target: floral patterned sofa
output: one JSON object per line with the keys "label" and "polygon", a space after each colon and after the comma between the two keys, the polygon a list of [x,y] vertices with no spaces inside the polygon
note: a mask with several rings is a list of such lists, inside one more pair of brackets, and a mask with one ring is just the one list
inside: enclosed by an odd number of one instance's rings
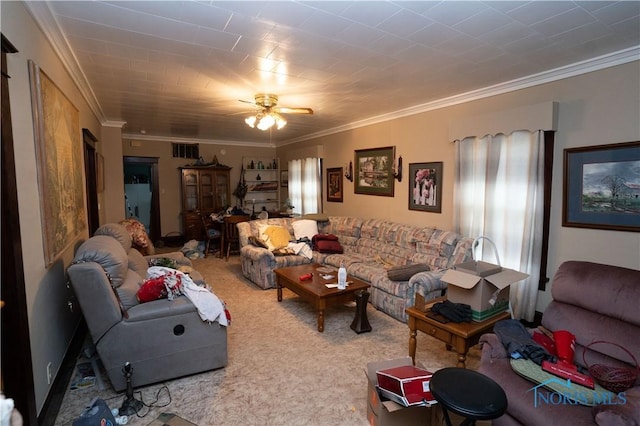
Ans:
{"label": "floral patterned sofa", "polygon": [[[327,220],[318,221],[318,232],[322,234],[334,234],[345,251],[341,254],[313,252],[311,259],[301,255],[275,255],[269,250],[251,243],[251,237],[260,238],[260,225],[273,225],[287,228],[291,236],[295,236],[292,224],[298,218],[276,218],[246,222],[238,224],[242,272],[245,277],[263,289],[276,288],[274,269],[314,262],[335,267],[344,262],[349,274],[370,284],[370,302],[374,307],[403,322],[407,320],[405,308],[414,305],[416,293],[428,300],[441,296],[446,286],[440,279],[446,269],[455,264],[471,260],[472,238],[464,237],[454,232],[427,227],[412,226],[385,220],[330,216]],[[394,281],[388,277],[387,271],[391,266],[426,264],[430,270],[416,273],[406,280]]]}

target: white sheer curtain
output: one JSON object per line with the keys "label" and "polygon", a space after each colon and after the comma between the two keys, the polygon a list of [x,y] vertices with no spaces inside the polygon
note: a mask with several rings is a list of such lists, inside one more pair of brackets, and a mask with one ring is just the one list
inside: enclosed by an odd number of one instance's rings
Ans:
{"label": "white sheer curtain", "polygon": [[297,214],[304,214],[319,213],[321,209],[321,188],[320,159],[308,157],[303,159],[291,160],[288,164],[289,170],[288,174],[289,184],[289,197],[294,207],[293,212]]}
{"label": "white sheer curtain", "polygon": [[[529,274],[527,279],[511,286],[510,294],[514,317],[532,321],[535,313],[541,260],[544,201],[544,132],[517,131],[508,136],[501,134],[491,136],[466,138],[456,143],[457,166],[455,186],[454,221],[456,230],[463,235],[474,237],[484,236],[496,243],[502,266]],[[483,253],[493,253],[492,248],[488,247]],[[495,262],[492,255],[486,261]]]}

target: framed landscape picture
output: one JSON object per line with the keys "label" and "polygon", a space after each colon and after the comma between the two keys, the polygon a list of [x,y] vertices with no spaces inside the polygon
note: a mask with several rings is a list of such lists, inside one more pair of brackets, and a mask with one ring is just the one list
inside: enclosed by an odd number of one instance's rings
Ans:
{"label": "framed landscape picture", "polygon": [[564,173],[563,226],[640,232],[640,141],[623,143],[564,149]]}
{"label": "framed landscape picture", "polygon": [[393,175],[393,164],[395,157],[395,147],[389,147],[355,150],[354,187],[355,194],[364,194],[386,196],[394,197],[394,185],[395,179]]}
{"label": "framed landscape picture", "polygon": [[409,163],[409,210],[414,210],[441,213],[442,199],[443,162],[430,162],[428,163]]}
{"label": "framed landscape picture", "polygon": [[343,170],[340,166],[339,168],[327,168],[327,202],[343,202]]}

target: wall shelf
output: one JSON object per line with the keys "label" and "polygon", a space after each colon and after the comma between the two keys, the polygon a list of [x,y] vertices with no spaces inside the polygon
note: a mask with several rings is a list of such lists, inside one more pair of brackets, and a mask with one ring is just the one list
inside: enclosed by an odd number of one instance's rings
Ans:
{"label": "wall shelf", "polygon": [[256,211],[264,210],[271,211],[276,211],[280,209],[280,189],[279,184],[280,174],[279,159],[272,157],[243,157],[243,166],[245,170],[245,179],[248,189],[245,198],[246,205]]}

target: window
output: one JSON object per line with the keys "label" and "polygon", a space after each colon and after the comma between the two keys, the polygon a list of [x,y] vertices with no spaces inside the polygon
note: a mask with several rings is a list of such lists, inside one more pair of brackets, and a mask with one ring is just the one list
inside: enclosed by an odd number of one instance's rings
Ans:
{"label": "window", "polygon": [[289,197],[293,206],[293,212],[300,215],[318,213],[322,212],[322,190],[321,159],[308,157],[310,158],[289,161],[288,191]]}
{"label": "window", "polygon": [[200,155],[199,154],[199,144],[172,143],[173,157],[176,158],[199,159]]}
{"label": "window", "polygon": [[455,224],[457,232],[472,237],[485,236],[495,243],[504,267],[518,270],[529,274],[529,278],[512,286],[511,297],[514,317],[532,321],[534,316],[538,289],[544,289],[546,275],[551,179],[554,132],[542,132],[516,131],[509,135],[499,134],[482,137],[469,137],[457,142],[457,164],[455,188]]}

